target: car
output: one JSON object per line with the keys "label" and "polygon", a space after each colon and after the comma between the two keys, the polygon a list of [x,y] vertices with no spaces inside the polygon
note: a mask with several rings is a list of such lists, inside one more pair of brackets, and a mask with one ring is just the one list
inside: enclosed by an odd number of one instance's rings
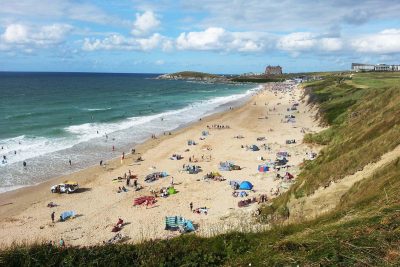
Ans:
{"label": "car", "polygon": [[54,193],[67,193],[67,194],[75,192],[79,187],[78,183],[73,181],[64,181],[66,182],[56,185],[52,186],[51,188],[51,192]]}

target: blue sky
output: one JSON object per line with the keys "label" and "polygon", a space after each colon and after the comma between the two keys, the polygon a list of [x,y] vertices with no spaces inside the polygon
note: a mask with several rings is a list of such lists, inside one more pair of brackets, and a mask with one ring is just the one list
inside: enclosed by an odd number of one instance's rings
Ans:
{"label": "blue sky", "polygon": [[222,73],[262,72],[266,65],[282,65],[285,72],[332,70],[348,70],[352,62],[400,64],[400,0],[336,0],[303,0],[258,1],[252,0],[184,0],[180,1],[100,0],[96,1],[58,0],[0,0],[0,71],[74,71],[97,72],[134,72],[161,73],[188,70]]}

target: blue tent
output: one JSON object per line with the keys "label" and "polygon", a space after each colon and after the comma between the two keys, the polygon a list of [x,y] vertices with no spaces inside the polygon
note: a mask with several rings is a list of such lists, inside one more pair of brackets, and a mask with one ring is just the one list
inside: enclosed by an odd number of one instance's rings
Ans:
{"label": "blue tent", "polygon": [[61,213],[60,217],[61,221],[64,221],[75,216],[75,212],[73,211],[63,211],[65,212]]}
{"label": "blue tent", "polygon": [[254,187],[253,186],[249,181],[244,181],[240,184],[239,189],[244,190],[250,190]]}
{"label": "blue tent", "polygon": [[257,145],[252,145],[251,148],[252,151],[259,151],[260,150],[259,147],[255,146]]}

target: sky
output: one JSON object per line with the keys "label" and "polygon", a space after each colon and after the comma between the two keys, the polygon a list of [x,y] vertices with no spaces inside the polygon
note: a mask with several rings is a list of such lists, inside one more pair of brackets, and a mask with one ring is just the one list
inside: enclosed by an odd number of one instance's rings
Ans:
{"label": "sky", "polygon": [[128,0],[0,0],[0,71],[39,71],[164,73],[187,70],[217,73],[230,73],[263,72],[267,65],[281,65],[284,72],[349,70],[352,62],[400,64],[400,0],[394,0],[266,0],[262,1],[250,0],[160,0],[156,1]]}

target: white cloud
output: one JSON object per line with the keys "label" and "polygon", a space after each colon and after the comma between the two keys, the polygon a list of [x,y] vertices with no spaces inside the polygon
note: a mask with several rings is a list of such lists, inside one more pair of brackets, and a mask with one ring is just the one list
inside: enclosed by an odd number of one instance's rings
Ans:
{"label": "white cloud", "polygon": [[224,28],[247,29],[251,29],[259,31],[299,31],[299,29],[308,29],[305,31],[315,31],[319,29],[325,30],[339,25],[348,24],[360,24],[367,23],[371,21],[397,20],[400,13],[400,2],[397,0],[363,0],[361,5],[359,0],[344,0],[326,1],[304,0],[300,1],[296,0],[275,1],[273,0],[202,0],[200,5],[198,0],[183,0],[174,8],[178,8],[192,12],[203,12],[207,14],[197,21],[196,26],[207,27],[211,27],[217,25]]}
{"label": "white cloud", "polygon": [[147,51],[161,47],[163,49],[163,43],[169,41],[165,37],[157,33],[156,33],[147,38],[138,38],[126,37],[122,35],[118,34],[113,34],[103,39],[95,39],[85,38],[83,42],[82,49],[86,51],[105,50],[128,50]]}
{"label": "white cloud", "polygon": [[257,52],[264,49],[264,45],[263,41],[258,39],[261,34],[249,32],[230,32],[218,27],[210,27],[203,31],[182,33],[177,37],[176,44],[177,48],[181,50],[192,50],[215,51],[228,51],[251,52]]}
{"label": "white cloud", "polygon": [[97,5],[82,1],[66,0],[17,0],[19,1],[11,0],[2,0],[0,11],[1,17],[10,16],[8,17],[32,18],[35,20],[45,19],[43,18],[52,19],[56,18],[61,19],[69,19],[81,21],[92,22],[102,24],[121,24],[125,23],[117,17],[111,16],[101,9]]}
{"label": "white cloud", "polygon": [[136,19],[133,25],[132,34],[137,36],[144,35],[145,35],[152,32],[153,30],[157,29],[160,24],[160,22],[152,11],[145,11],[145,12],[141,14],[137,13],[136,15]]}
{"label": "white cloud", "polygon": [[277,44],[277,47],[282,50],[291,51],[304,51],[309,50],[315,46],[316,42],[312,33],[306,32],[295,32],[297,33],[292,33],[285,36],[281,38],[280,39]]}
{"label": "white cloud", "polygon": [[278,40],[277,45],[278,49],[295,53],[309,51],[313,50],[326,51],[337,51],[341,49],[343,45],[341,40],[338,38],[325,38],[309,32],[295,32],[282,37]]}
{"label": "white cloud", "polygon": [[359,52],[366,53],[388,54],[395,53],[400,53],[400,29],[388,29],[374,34],[370,34],[362,37],[354,38],[351,44],[354,49]]}
{"label": "white cloud", "polygon": [[26,43],[28,40],[28,30],[26,26],[19,24],[12,24],[8,26],[7,26],[5,31],[2,37],[6,43]]}
{"label": "white cloud", "polygon": [[338,51],[342,49],[343,47],[343,43],[341,39],[337,38],[322,38],[320,41],[321,49],[325,51]]}
{"label": "white cloud", "polygon": [[[4,32],[0,37],[0,42],[4,45],[8,45],[9,47],[16,46],[20,47],[25,46],[42,47],[46,47],[59,44],[65,41],[67,34],[72,30],[72,26],[65,24],[56,24],[48,25],[37,27],[21,24],[16,23],[7,25]],[[23,47],[27,51],[28,47]],[[33,47],[29,47],[30,51]]]}

